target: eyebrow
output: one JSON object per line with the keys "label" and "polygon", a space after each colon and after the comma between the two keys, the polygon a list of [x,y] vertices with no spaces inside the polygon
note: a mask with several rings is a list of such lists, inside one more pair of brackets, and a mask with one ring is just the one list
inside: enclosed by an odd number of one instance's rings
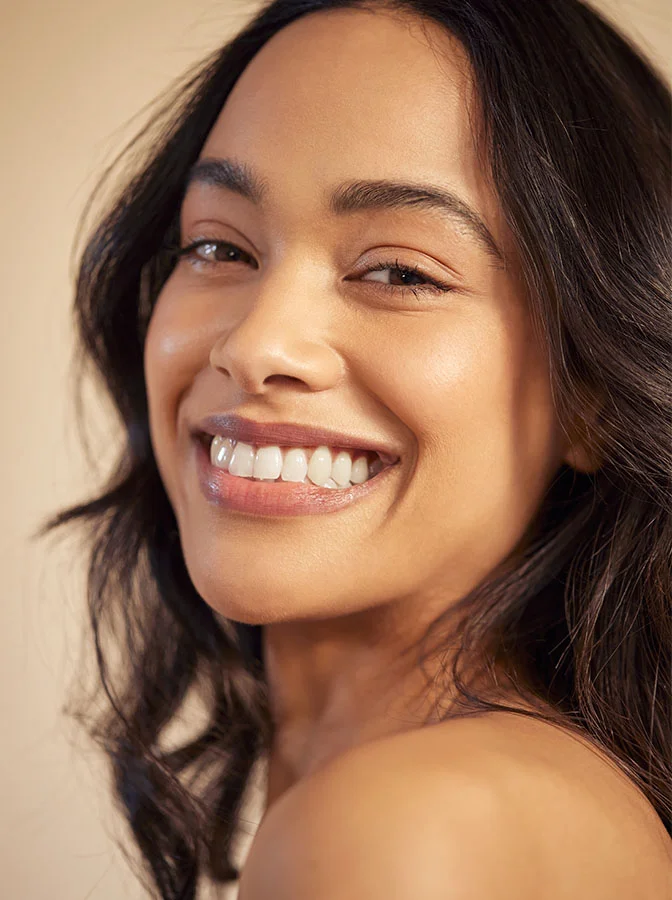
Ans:
{"label": "eyebrow", "polygon": [[[504,256],[481,217],[453,192],[429,184],[383,180],[359,180],[339,184],[327,198],[326,208],[334,215],[340,216],[367,210],[397,210],[410,207],[440,212],[451,220],[465,226],[483,250],[500,263],[504,264]],[[230,190],[246,198],[256,205],[262,206],[269,192],[268,183],[254,173],[250,167],[235,160],[222,158],[205,158],[198,161],[189,171],[186,179],[185,194],[192,184],[198,183]]]}

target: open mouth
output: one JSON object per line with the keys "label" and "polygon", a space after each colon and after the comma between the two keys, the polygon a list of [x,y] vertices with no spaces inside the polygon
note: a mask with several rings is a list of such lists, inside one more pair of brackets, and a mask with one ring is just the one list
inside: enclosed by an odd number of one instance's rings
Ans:
{"label": "open mouth", "polygon": [[208,454],[211,466],[232,476],[248,481],[269,483],[300,484],[336,491],[345,490],[367,482],[395,463],[383,459],[380,453],[374,450],[360,450],[322,445],[316,447],[269,445],[255,444],[202,432],[196,436]]}

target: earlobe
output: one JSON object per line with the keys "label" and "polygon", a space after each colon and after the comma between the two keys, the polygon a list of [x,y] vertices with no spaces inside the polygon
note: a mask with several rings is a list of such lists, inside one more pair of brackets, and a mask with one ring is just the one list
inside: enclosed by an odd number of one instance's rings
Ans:
{"label": "earlobe", "polygon": [[581,473],[586,474],[592,474],[598,470],[601,466],[603,461],[598,452],[590,449],[581,441],[575,441],[569,448],[563,457],[563,461],[572,468]]}
{"label": "earlobe", "polygon": [[579,472],[586,474],[593,474],[602,466],[604,459],[597,445],[596,438],[598,433],[597,422],[602,405],[592,400],[590,408],[575,419],[568,445],[563,457],[563,462]]}

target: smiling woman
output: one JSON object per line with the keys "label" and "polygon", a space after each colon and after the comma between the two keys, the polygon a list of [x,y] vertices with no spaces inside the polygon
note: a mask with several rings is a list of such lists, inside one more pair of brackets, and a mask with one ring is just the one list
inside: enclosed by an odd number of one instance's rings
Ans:
{"label": "smiling woman", "polygon": [[[240,881],[240,900],[382,900],[386,898],[663,898],[672,875],[671,735],[672,707],[672,320],[669,296],[670,95],[657,73],[616,31],[579,0],[344,2],[274,0],[160,109],[136,171],[93,232],[82,257],[76,296],[80,349],[101,373],[127,432],[124,453],[100,496],[55,515],[44,531],[78,520],[91,526],[90,603],[102,686],[112,704],[90,727],[109,755],[119,796],[159,897],[194,899],[201,874],[223,883],[238,878],[232,857],[244,792],[257,759],[269,763],[265,813]],[[200,691],[209,709],[207,727],[182,746],[166,748],[165,733],[191,689]]]}

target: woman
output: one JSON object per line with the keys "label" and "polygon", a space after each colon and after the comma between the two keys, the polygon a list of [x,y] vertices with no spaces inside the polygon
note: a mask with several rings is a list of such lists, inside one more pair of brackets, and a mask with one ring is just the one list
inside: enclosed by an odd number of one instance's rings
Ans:
{"label": "woman", "polygon": [[[579,0],[443,0],[389,4],[275,0],[170,98],[144,133],[145,153],[88,240],[79,274],[75,311],[84,359],[92,361],[119,411],[126,439],[122,454],[102,494],[55,517],[46,527],[89,522],[91,615],[101,679],[111,710],[90,728],[112,760],[115,790],[160,897],[193,898],[202,873],[222,882],[237,878],[231,856],[243,794],[256,760],[269,761],[266,811],[240,880],[240,900],[336,898],[663,898],[672,882],[671,791],[672,326],[669,297],[670,97],[662,80],[624,38]],[[208,721],[191,739],[169,748],[164,735],[191,690],[205,701]]]}

